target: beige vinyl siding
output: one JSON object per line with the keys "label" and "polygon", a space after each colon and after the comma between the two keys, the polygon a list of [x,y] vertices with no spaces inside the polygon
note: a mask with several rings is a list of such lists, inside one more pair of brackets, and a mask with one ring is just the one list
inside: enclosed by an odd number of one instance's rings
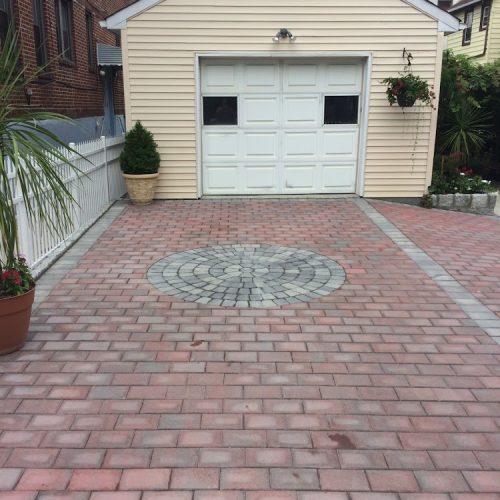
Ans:
{"label": "beige vinyl siding", "polygon": [[487,59],[488,62],[492,62],[496,60],[500,59],[500,0],[494,0],[492,3],[490,21],[488,32]]}
{"label": "beige vinyl siding", "polygon": [[[415,197],[424,194],[432,162],[432,145],[435,126],[430,116],[436,113],[429,107],[417,107],[404,111],[397,106],[389,107],[381,79],[401,72],[405,61],[402,54],[404,47],[413,53],[413,72],[434,83],[436,63],[441,57],[438,40],[437,22],[400,0],[314,0],[307,2],[299,0],[166,0],[128,21],[123,38],[127,120],[129,127],[138,119],[155,134],[162,158],[157,198],[192,198],[197,196],[196,113],[195,54],[211,52],[292,53],[314,53],[342,51],[357,51],[373,54],[365,174],[365,197]],[[294,43],[273,44],[271,38],[281,26],[289,29],[298,37]]]}
{"label": "beige vinyl siding", "polygon": [[[474,6],[472,31],[470,44],[464,46],[462,45],[463,35],[463,31],[456,32],[448,36],[448,49],[453,51],[456,54],[462,54],[471,57],[480,58],[484,53],[487,30],[480,30],[481,12],[482,8],[480,3]],[[464,23],[465,18],[465,10],[460,11],[452,13]]]}

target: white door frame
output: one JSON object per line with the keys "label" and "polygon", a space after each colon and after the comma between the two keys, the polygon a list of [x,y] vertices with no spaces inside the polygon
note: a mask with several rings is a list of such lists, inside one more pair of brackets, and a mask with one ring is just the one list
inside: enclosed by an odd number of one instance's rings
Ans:
{"label": "white door frame", "polygon": [[372,68],[373,53],[347,51],[349,52],[304,52],[300,53],[278,52],[205,52],[195,53],[195,83],[196,113],[196,158],[197,198],[203,197],[202,178],[203,173],[202,164],[202,129],[201,92],[201,59],[207,59],[304,59],[330,59],[355,58],[363,60],[363,83],[362,88],[359,131],[358,150],[358,161],[356,175],[356,184],[355,195],[364,196],[364,185],[366,154],[367,135]]}

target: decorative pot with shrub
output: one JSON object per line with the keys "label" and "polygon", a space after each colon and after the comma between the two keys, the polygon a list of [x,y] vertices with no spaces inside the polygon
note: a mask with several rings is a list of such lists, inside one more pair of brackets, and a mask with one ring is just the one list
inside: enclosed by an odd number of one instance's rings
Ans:
{"label": "decorative pot with shrub", "polygon": [[23,257],[18,257],[5,268],[0,262],[0,325],[1,329],[0,340],[0,354],[6,354],[15,351],[22,347],[27,337],[31,315],[31,310],[34,299],[35,289],[35,284],[29,268],[26,261]]}
{"label": "decorative pot with shrub", "polygon": [[408,73],[397,76],[386,78],[381,82],[387,86],[386,95],[391,106],[397,102],[400,107],[405,108],[412,107],[418,99],[425,104],[431,105],[435,96],[427,81],[412,73]]}
{"label": "decorative pot with shrub", "polygon": [[124,148],[120,156],[120,164],[130,198],[133,203],[139,205],[146,205],[151,203],[154,197],[160,162],[160,156],[157,150],[157,145],[152,134],[138,121],[126,134]]}
{"label": "decorative pot with shrub", "polygon": [[64,147],[72,153],[76,153],[51,132],[39,124],[43,120],[56,120],[72,124],[70,119],[58,114],[36,111],[18,105],[18,97],[24,88],[38,77],[39,73],[25,78],[25,69],[20,62],[17,35],[10,30],[0,50],[0,355],[20,349],[27,339],[35,290],[35,283],[25,258],[19,255],[19,232],[15,202],[22,200],[30,224],[41,224],[48,233],[62,233],[71,227],[70,207],[74,199],[60,176],[64,171],[60,165],[67,166],[72,170],[78,171],[58,148]]}

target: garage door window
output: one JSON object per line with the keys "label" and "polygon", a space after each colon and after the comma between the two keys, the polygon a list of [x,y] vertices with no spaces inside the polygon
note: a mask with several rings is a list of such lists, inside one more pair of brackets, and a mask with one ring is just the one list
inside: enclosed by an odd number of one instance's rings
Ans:
{"label": "garage door window", "polygon": [[358,124],[358,106],[359,96],[325,96],[324,117],[324,125],[333,124]]}
{"label": "garage door window", "polygon": [[203,121],[204,125],[237,125],[238,123],[237,97],[233,96],[211,97],[203,97]]}

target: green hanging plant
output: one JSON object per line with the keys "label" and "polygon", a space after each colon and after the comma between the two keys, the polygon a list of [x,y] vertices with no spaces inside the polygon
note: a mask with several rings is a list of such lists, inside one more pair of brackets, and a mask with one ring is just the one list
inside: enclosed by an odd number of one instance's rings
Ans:
{"label": "green hanging plant", "polygon": [[386,95],[391,106],[398,102],[400,107],[411,107],[418,100],[428,105],[432,105],[435,95],[434,91],[429,85],[427,81],[412,73],[407,73],[394,77],[387,77],[380,83],[387,85]]}

